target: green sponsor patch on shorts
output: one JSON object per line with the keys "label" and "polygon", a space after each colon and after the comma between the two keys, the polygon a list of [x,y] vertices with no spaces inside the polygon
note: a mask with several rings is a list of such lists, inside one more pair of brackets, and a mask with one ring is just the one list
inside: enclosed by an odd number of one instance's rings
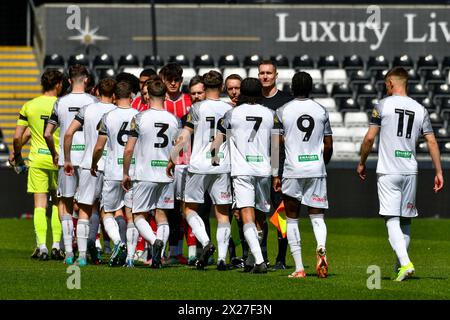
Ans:
{"label": "green sponsor patch on shorts", "polygon": [[84,151],[85,149],[85,145],[83,144],[80,144],[76,145],[72,145],[71,150],[72,151]]}
{"label": "green sponsor patch on shorts", "polygon": [[319,159],[318,155],[299,155],[298,157],[298,161],[301,162],[318,161]]}
{"label": "green sponsor patch on shorts", "polygon": [[261,155],[246,155],[246,162],[262,162],[264,161],[264,157]]}
{"label": "green sponsor patch on shorts", "polygon": [[38,154],[40,154],[51,155],[50,151],[47,149],[39,148],[38,150]]}
{"label": "green sponsor patch on shorts", "polygon": [[[117,162],[119,165],[123,165],[123,158],[117,158]],[[135,164],[135,158],[132,158],[131,160],[131,164]]]}
{"label": "green sponsor patch on shorts", "polygon": [[151,162],[151,166],[154,167],[166,167],[168,163],[168,161],[164,160],[152,160]]}
{"label": "green sponsor patch on shorts", "polygon": [[103,150],[103,151],[102,155],[105,156],[107,155],[107,150]]}
{"label": "green sponsor patch on shorts", "polygon": [[400,158],[406,158],[410,159],[412,155],[412,152],[411,151],[407,151],[395,150],[395,157]]}
{"label": "green sponsor patch on shorts", "polygon": [[[218,155],[219,159],[223,159],[224,158],[224,154],[223,152],[219,152]],[[212,152],[207,152],[206,154],[206,158],[209,159],[211,159],[212,158],[211,153]]]}

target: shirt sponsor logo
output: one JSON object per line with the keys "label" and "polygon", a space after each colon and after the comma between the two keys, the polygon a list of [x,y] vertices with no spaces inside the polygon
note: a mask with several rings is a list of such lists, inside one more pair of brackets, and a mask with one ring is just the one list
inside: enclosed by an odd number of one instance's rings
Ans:
{"label": "shirt sponsor logo", "polygon": [[312,201],[319,202],[325,202],[327,201],[327,197],[325,197],[327,196],[323,197],[318,196],[320,195],[314,194],[312,196]]}
{"label": "shirt sponsor logo", "polygon": [[221,192],[220,194],[220,198],[223,199],[228,200],[226,199],[230,199],[230,193],[228,192]]}
{"label": "shirt sponsor logo", "polygon": [[40,154],[51,155],[50,151],[47,149],[39,148],[38,150],[38,154]]}
{"label": "shirt sponsor logo", "polygon": [[318,161],[319,159],[318,155],[299,155],[298,157],[298,161],[301,162]]}
{"label": "shirt sponsor logo", "polygon": [[[123,158],[117,158],[117,164],[122,165],[123,165]],[[132,158],[131,160],[131,164],[135,164],[135,158]]]}
{"label": "shirt sponsor logo", "polygon": [[411,151],[407,151],[395,150],[395,157],[400,158],[406,158],[410,159],[412,155],[412,152]]}
{"label": "shirt sponsor logo", "polygon": [[151,166],[154,167],[166,167],[168,165],[168,161],[166,160],[151,160]]}
{"label": "shirt sponsor logo", "polygon": [[264,161],[264,157],[261,155],[246,155],[246,161],[249,162],[262,162]]}
{"label": "shirt sponsor logo", "polygon": [[[216,155],[220,158],[218,159],[223,159],[224,157],[224,153],[222,152],[220,152]],[[206,154],[206,158],[209,159],[213,158],[212,157],[211,153],[209,150]]]}
{"label": "shirt sponsor logo", "polygon": [[81,144],[77,145],[72,145],[71,150],[72,151],[83,151],[85,150],[85,146],[84,144]]}
{"label": "shirt sponsor logo", "polygon": [[408,202],[407,205],[407,209],[415,209],[415,205],[412,203]]}

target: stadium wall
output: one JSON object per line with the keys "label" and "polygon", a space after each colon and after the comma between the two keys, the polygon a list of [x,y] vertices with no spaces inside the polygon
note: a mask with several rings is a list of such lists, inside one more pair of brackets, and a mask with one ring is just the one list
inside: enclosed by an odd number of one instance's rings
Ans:
{"label": "stadium wall", "polygon": [[[350,162],[345,163],[331,162],[327,169],[328,175],[327,184],[330,209],[326,212],[328,217],[377,217],[379,208],[376,184],[375,163],[369,161],[368,166],[367,181],[362,183],[356,173],[356,163]],[[33,200],[32,195],[26,193],[26,175],[17,175],[12,169],[0,168],[0,190],[2,209],[0,213],[0,218],[17,218],[26,213],[33,213]],[[421,169],[418,176],[417,199],[417,206],[421,217],[433,217],[450,218],[450,200],[448,186],[440,194],[434,194],[432,189],[434,181],[434,171],[429,163],[420,163]],[[447,184],[450,180],[450,166],[444,163],[444,178]],[[303,215],[306,208],[302,208]]]}
{"label": "stadium wall", "polygon": [[[168,5],[158,4],[156,8],[158,54],[164,58],[170,55],[184,54],[190,57],[199,54],[208,53],[213,55],[234,54],[240,57],[256,53],[266,56],[280,54],[290,57],[301,54],[308,54],[314,57],[334,53],[340,60],[345,55],[358,54],[364,57],[383,54],[389,59],[398,54],[407,53],[415,58],[432,52],[438,58],[448,54],[448,45],[450,41],[450,5],[386,5],[382,6],[352,5],[198,5],[191,4],[179,5]],[[68,40],[80,33],[72,26],[76,20],[83,31],[86,26],[86,20],[89,16],[90,29],[98,28],[95,34],[109,39],[96,41],[90,48],[91,55],[107,52],[117,57],[123,54],[132,53],[142,57],[152,54],[150,5],[136,4],[121,5],[115,4],[79,4],[80,10],[68,9],[71,4],[47,4],[40,7],[45,36],[45,50],[47,54],[58,53],[64,56],[84,52],[85,47],[80,40]],[[75,12],[79,12],[79,21],[74,18]]]}

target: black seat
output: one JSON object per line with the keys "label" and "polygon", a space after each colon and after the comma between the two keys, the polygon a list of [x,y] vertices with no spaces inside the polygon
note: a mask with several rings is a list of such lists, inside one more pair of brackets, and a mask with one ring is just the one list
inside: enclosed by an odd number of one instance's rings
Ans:
{"label": "black seat", "polygon": [[450,87],[449,85],[444,83],[445,84],[436,85],[433,90],[432,92],[433,96],[433,101],[436,105],[440,106],[442,105],[442,101],[450,99]]}
{"label": "black seat", "polygon": [[393,60],[392,67],[402,67],[408,70],[413,69],[414,69],[414,62],[412,58],[408,55],[406,54],[402,54],[404,55],[396,56],[395,56]]}
{"label": "black seat", "polygon": [[428,89],[430,90],[434,90],[434,88],[446,82],[445,78],[443,74],[439,69],[434,69],[436,70],[424,70],[423,82]]}
{"label": "black seat", "polygon": [[373,99],[377,99],[378,97],[378,93],[375,88],[372,84],[368,83],[369,84],[362,85],[358,87],[358,91],[356,93],[356,99],[357,103],[361,106],[365,106],[369,104]]}
{"label": "black seat", "polygon": [[106,53],[104,53],[104,54],[96,56],[93,62],[93,69],[104,68],[114,68],[114,60],[112,56]]}
{"label": "black seat", "polygon": [[258,55],[258,54],[255,54],[247,56],[244,59],[243,66],[246,68],[254,67],[258,67],[259,64],[262,60],[261,56]]}
{"label": "black seat", "polygon": [[357,70],[364,69],[364,64],[363,60],[360,56],[356,55],[352,55],[350,56],[345,56],[343,62],[342,67],[346,70]]}
{"label": "black seat", "polygon": [[65,68],[65,62],[64,58],[60,55],[55,53],[55,54],[50,55],[46,55],[44,59],[44,64],[43,62],[44,69],[47,68]]}
{"label": "black seat", "polygon": [[379,55],[377,56],[370,56],[367,62],[367,70],[373,74],[378,70],[382,70],[389,69],[389,63],[385,56],[383,55]]}
{"label": "black seat", "polygon": [[450,154],[450,141],[443,141],[441,142],[440,143],[440,149],[441,153],[446,154]]}
{"label": "black seat", "polygon": [[219,68],[230,67],[240,67],[240,63],[238,58],[234,55],[232,54],[228,54],[230,55],[224,55],[220,56],[218,64]]}
{"label": "black seat", "polygon": [[75,55],[71,55],[69,58],[68,63],[68,67],[78,64],[83,65],[89,68],[90,66],[90,62],[87,56],[83,54],[79,54]]}
{"label": "black seat", "polygon": [[448,73],[449,69],[450,71],[450,56],[447,56],[443,58],[441,69],[445,76],[446,75],[447,77]]}
{"label": "black seat", "polygon": [[428,154],[428,146],[425,140],[420,139],[417,144],[416,149],[416,153],[419,154]]}
{"label": "black seat", "polygon": [[355,70],[351,72],[350,73],[348,79],[349,77],[349,83],[350,87],[354,90],[358,90],[359,86],[371,83],[371,79],[370,74],[365,71],[361,69],[362,70]]}
{"label": "black seat", "polygon": [[311,95],[312,98],[325,98],[329,96],[326,87],[326,85],[322,83],[314,83],[312,88]]}
{"label": "black seat", "polygon": [[171,63],[177,63],[183,67],[190,67],[190,63],[186,56],[181,54],[179,55],[173,55],[169,56],[168,62]]}
{"label": "black seat", "polygon": [[423,72],[427,70],[434,70],[438,68],[438,62],[436,58],[431,54],[429,54],[425,56],[420,56],[418,61],[417,64],[417,70],[420,75],[422,75]]}
{"label": "black seat", "polygon": [[215,67],[214,59],[208,54],[204,54],[202,55],[197,55],[194,57],[193,66],[194,68],[205,67]]}
{"label": "black seat", "polygon": [[325,69],[332,69],[339,68],[339,62],[335,56],[333,55],[329,55],[325,56],[321,56],[319,59],[318,64],[318,68],[322,70]]}
{"label": "black seat", "polygon": [[149,68],[162,67],[164,64],[164,60],[159,56],[147,55],[144,57],[143,64],[143,68],[145,69]]}
{"label": "black seat", "polygon": [[282,91],[286,93],[291,94],[291,85],[288,83],[284,83],[283,86]]}
{"label": "black seat", "polygon": [[361,108],[360,107],[353,98],[342,98],[340,99],[336,99],[336,103],[339,111],[344,113],[347,112],[351,112],[360,111]]}
{"label": "black seat", "polygon": [[420,76],[419,75],[416,71],[416,70],[412,68],[408,70],[408,84],[417,84],[421,82]]}
{"label": "black seat", "polygon": [[439,106],[441,111],[446,110],[450,110],[450,98],[446,98],[448,99],[440,99],[439,102]]}
{"label": "black seat", "polygon": [[96,69],[95,70],[95,74],[97,78],[97,81],[99,81],[106,78],[115,78],[116,74],[117,74],[114,68],[98,68]]}
{"label": "black seat", "polygon": [[415,99],[424,98],[428,97],[428,92],[422,84],[408,84],[408,94],[411,98]]}
{"label": "black seat", "polygon": [[272,61],[276,64],[278,68],[290,68],[290,66],[288,58],[286,56],[279,54],[275,56],[271,56],[270,59]]}
{"label": "black seat", "polygon": [[434,111],[436,110],[436,106],[432,103],[432,100],[428,97],[424,97],[426,98],[419,98],[415,100],[422,105],[430,112],[430,111]]}
{"label": "black seat", "polygon": [[351,89],[348,84],[340,83],[342,84],[336,83],[334,83],[332,88],[331,95],[334,98],[349,98],[353,97],[353,94]]}
{"label": "black seat", "polygon": [[295,56],[293,60],[293,65],[292,63],[293,68],[297,70],[312,69],[315,67],[314,62],[314,61],[309,55],[305,54],[300,56]]}
{"label": "black seat", "polygon": [[140,63],[138,57],[132,54],[126,54],[128,55],[124,55],[120,56],[118,63],[118,68],[120,69],[126,67],[136,67],[136,68],[140,67]]}

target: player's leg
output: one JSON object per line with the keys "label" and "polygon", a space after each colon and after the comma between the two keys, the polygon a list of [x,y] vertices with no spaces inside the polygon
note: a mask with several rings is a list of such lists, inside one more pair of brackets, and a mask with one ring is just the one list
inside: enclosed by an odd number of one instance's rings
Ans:
{"label": "player's leg", "polygon": [[133,267],[134,265],[134,259],[133,259],[135,252],[137,244],[139,233],[137,229],[134,224],[133,217],[131,210],[131,204],[126,203],[125,208],[124,206],[125,213],[127,217],[127,235],[126,233],[127,241],[127,255],[126,266],[129,267]]}
{"label": "player's leg", "polygon": [[64,252],[60,246],[62,235],[62,224],[60,220],[59,215],[58,208],[59,200],[56,195],[57,175],[57,171],[54,171],[52,181],[51,181],[53,186],[50,190],[50,195],[52,207],[51,222],[52,233],[52,237],[53,243],[50,258],[56,260],[64,260]]}
{"label": "player's leg", "polygon": [[155,244],[152,256],[152,268],[161,268],[162,266],[161,260],[164,252],[165,247],[169,238],[170,230],[167,217],[167,210],[157,208],[155,211],[155,218],[157,225],[157,232],[156,236],[157,240],[162,241],[162,247],[160,250]]}

